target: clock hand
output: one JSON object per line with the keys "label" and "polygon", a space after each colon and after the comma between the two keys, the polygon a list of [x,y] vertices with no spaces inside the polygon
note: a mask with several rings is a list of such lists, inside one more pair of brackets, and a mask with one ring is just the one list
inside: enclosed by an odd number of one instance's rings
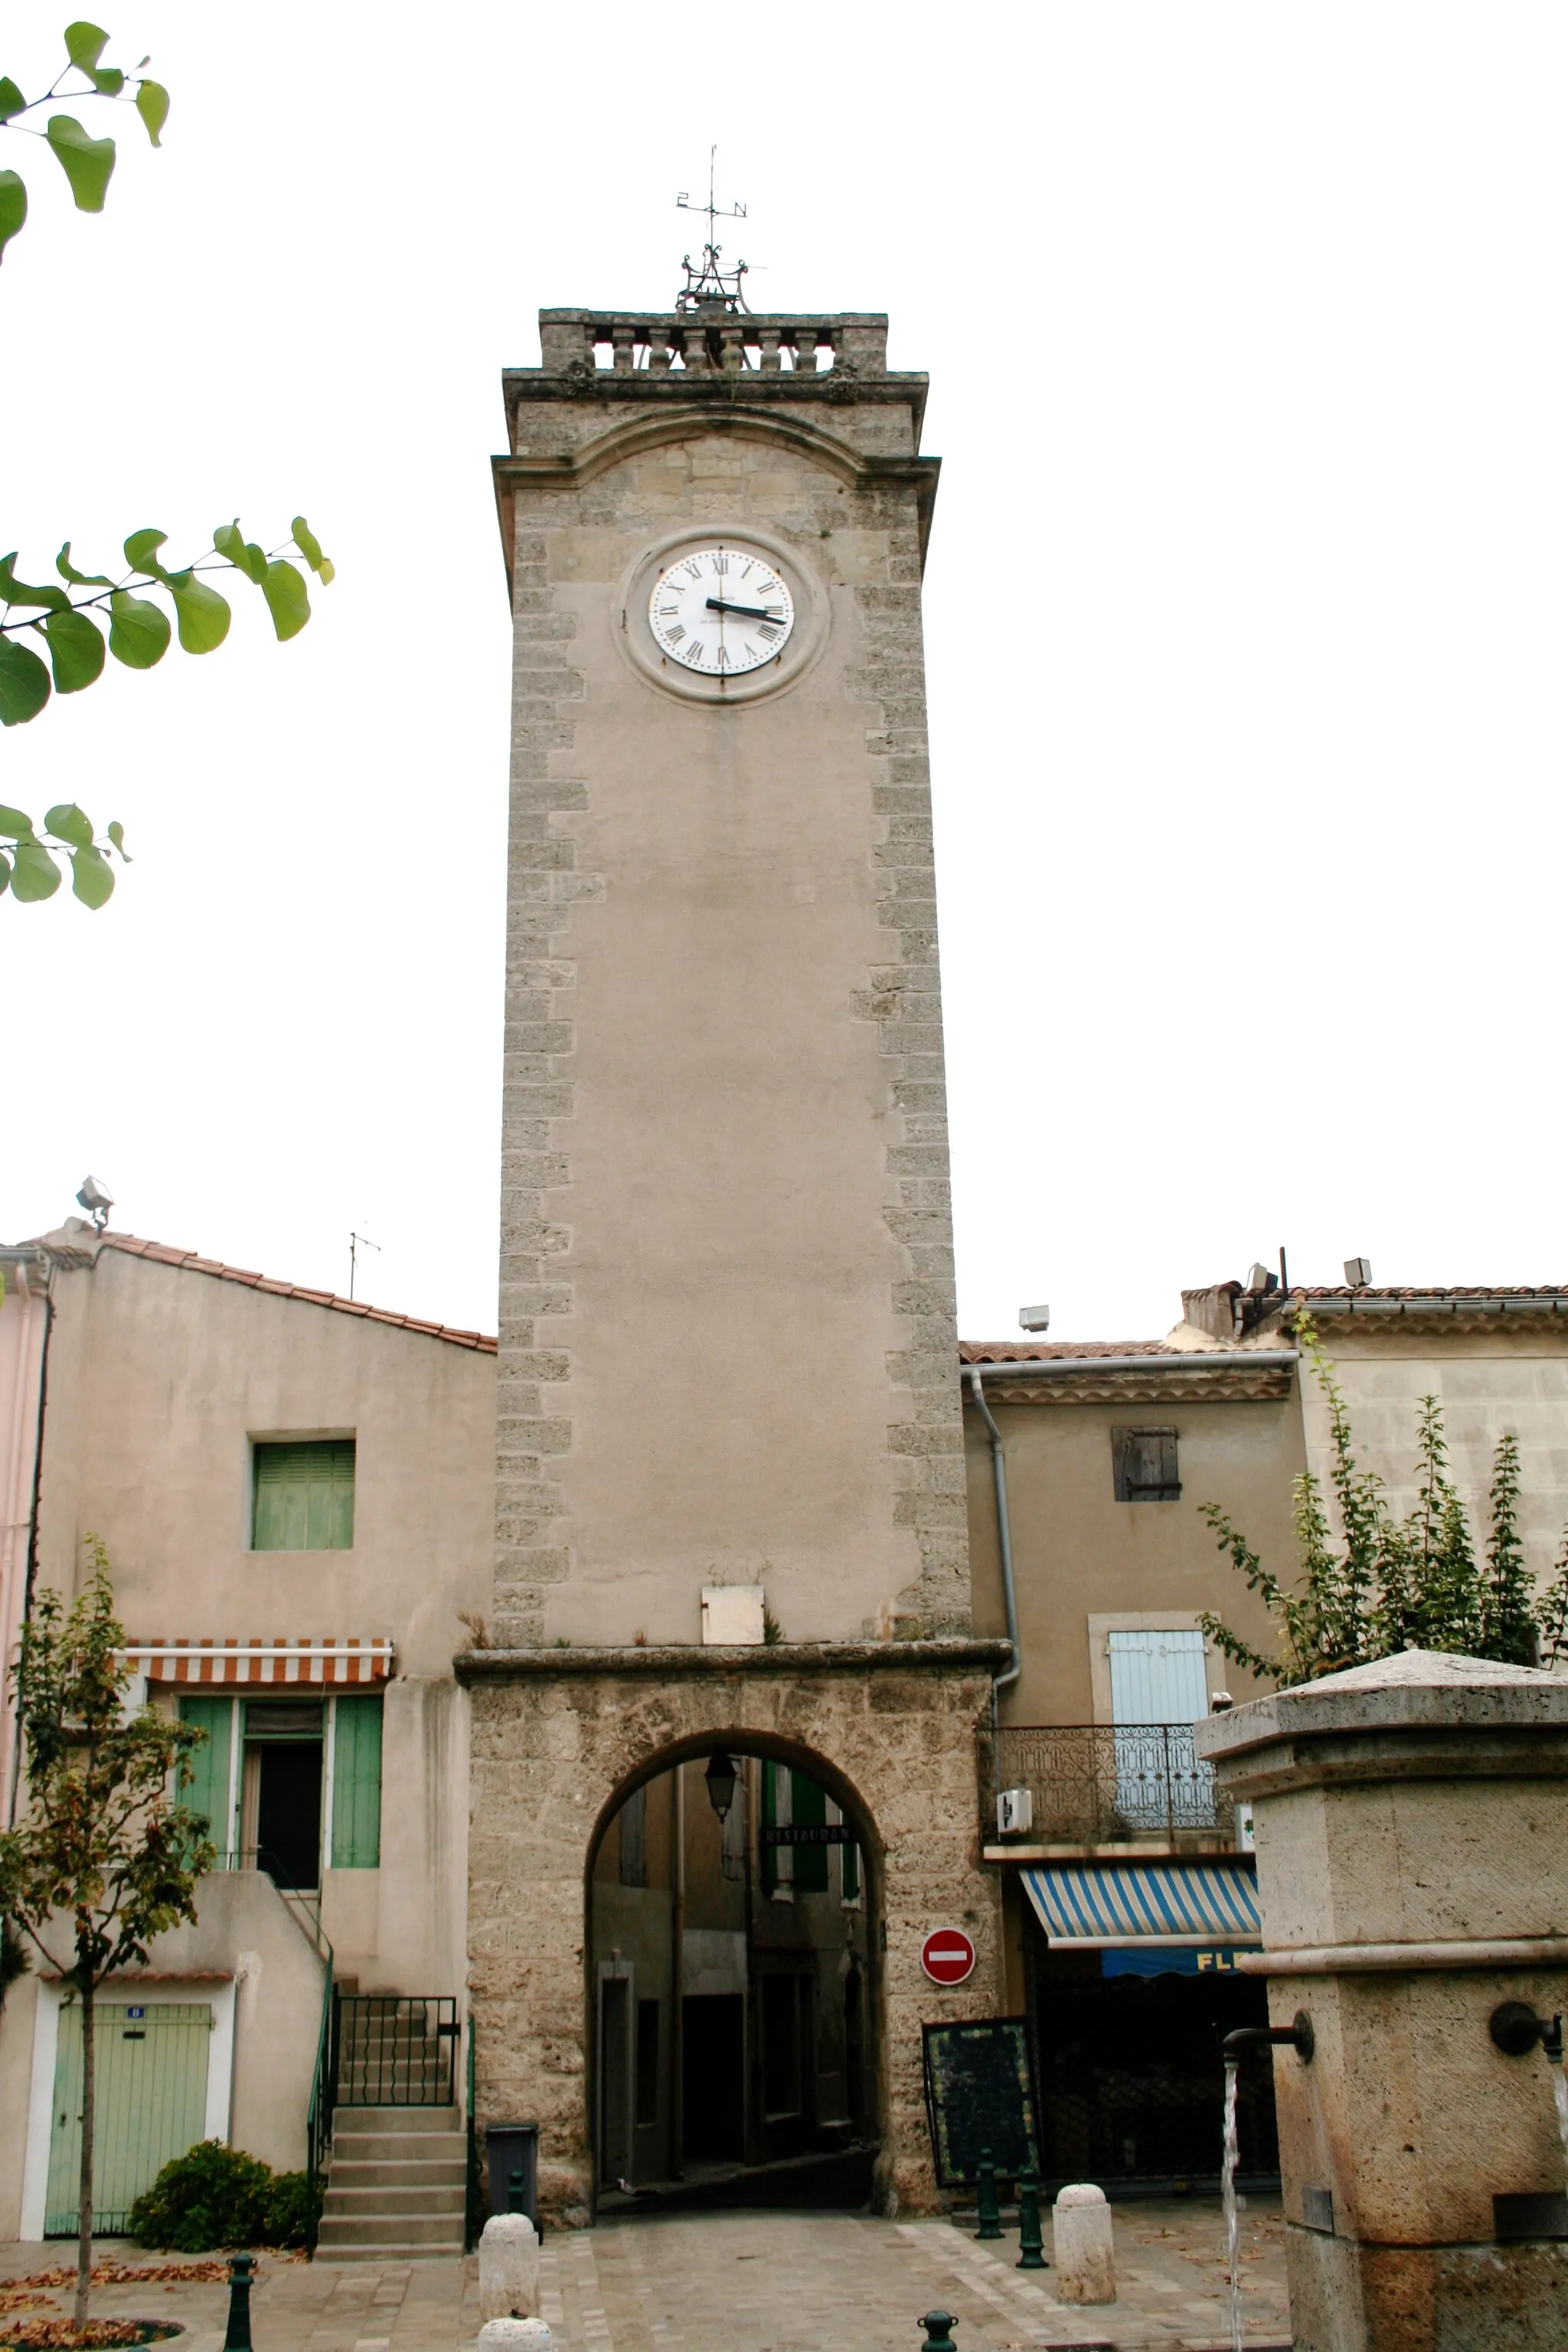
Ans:
{"label": "clock hand", "polygon": [[782,611],[771,611],[765,608],[752,607],[710,597],[706,600],[706,608],[721,614],[728,613],[778,624],[782,623]]}

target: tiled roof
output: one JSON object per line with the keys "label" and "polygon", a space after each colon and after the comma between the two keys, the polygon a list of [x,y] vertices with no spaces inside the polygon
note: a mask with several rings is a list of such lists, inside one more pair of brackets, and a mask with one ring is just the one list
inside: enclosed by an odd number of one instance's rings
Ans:
{"label": "tiled roof", "polygon": [[425,1321],[321,1290],[308,1288],[129,1234],[106,1232],[101,1235],[102,1245],[171,1267],[197,1272],[274,1296],[290,1298],[481,1351],[495,1353],[499,1343],[495,1336]]}
{"label": "tiled roof", "polygon": [[1179,1355],[1184,1351],[1168,1349],[1163,1341],[1143,1339],[1124,1341],[1020,1342],[1010,1340],[959,1343],[960,1363],[981,1365],[1019,1362],[1149,1356]]}
{"label": "tiled roof", "polygon": [[1470,1301],[1495,1298],[1554,1301],[1568,1297],[1568,1289],[1561,1286],[1304,1286],[1292,1284],[1289,1295],[1308,1300],[1338,1298],[1422,1302]]}

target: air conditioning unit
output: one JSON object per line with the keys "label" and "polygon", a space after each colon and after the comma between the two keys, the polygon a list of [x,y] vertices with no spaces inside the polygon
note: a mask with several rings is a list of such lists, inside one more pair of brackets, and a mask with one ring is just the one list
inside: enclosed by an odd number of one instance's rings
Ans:
{"label": "air conditioning unit", "polygon": [[1027,1832],[1033,1826],[1032,1793],[1026,1786],[999,1791],[996,1801],[997,1833],[1004,1837]]}

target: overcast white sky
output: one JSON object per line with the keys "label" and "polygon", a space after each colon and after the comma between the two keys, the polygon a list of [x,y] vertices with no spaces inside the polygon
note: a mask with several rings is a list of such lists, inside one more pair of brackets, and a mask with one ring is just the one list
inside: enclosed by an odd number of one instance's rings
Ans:
{"label": "overcast white sky", "polygon": [[[1331,1281],[1355,1253],[1385,1282],[1562,1280],[1562,1003],[1568,349],[1563,299],[1568,20],[1560,5],[1049,5],[965,14],[900,5],[725,11],[710,28],[661,6],[363,8],[113,0],[111,59],[152,54],[174,105],[160,155],[128,114],[106,214],[79,216],[43,148],[0,138],[35,205],[0,273],[5,537],[35,578],[67,536],[97,571],[132,528],[154,523],[191,548],[232,513],[270,542],[302,509],[341,567],[304,635],[279,648],[256,598],[218,654],[107,680],[0,740],[0,799],[121,817],[138,861],[105,912],[0,901],[6,1059],[0,1234],[58,1223],[88,1168],[110,1183],[119,1225],[313,1285],[345,1287],[351,1225],[383,1244],[361,1294],[413,1312],[493,1328],[508,626],[488,461],[503,438],[499,368],[536,362],[539,306],[668,299],[695,225],[672,207],[717,141],[758,308],[886,308],[894,364],[931,372],[927,446],[945,460],[926,592],[963,1332],[1005,1334],[1024,1300],[1051,1301],[1054,1336],[1150,1336],[1176,1318],[1179,1292],[1288,1246],[1293,1277]],[[8,10],[0,69],[38,86],[68,9]],[[1001,628],[974,584],[1002,569],[1027,601]]]}

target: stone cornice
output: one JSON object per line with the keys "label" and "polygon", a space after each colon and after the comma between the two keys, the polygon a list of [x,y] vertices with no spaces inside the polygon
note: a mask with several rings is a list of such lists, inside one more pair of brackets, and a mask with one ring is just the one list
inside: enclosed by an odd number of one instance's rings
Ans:
{"label": "stone cornice", "polygon": [[[724,390],[731,379],[714,379],[720,397],[715,402],[706,379],[696,379],[700,400],[679,377],[649,380],[662,395],[658,413],[622,417],[574,451],[493,457],[491,461],[498,515],[509,581],[511,585],[517,492],[523,485],[572,491],[616,465],[656,448],[690,439],[695,433],[720,433],[782,446],[835,473],[850,487],[865,490],[884,484],[911,486],[915,492],[923,563],[941,467],[940,458],[905,454],[866,453],[807,418],[730,401]],[[611,384],[643,381],[612,376]]]}
{"label": "stone cornice", "polygon": [[452,1661],[457,1680],[466,1684],[522,1677],[656,1675],[675,1681],[741,1674],[823,1675],[883,1671],[939,1673],[978,1668],[990,1675],[1011,1663],[1010,1643],[997,1639],[931,1639],[849,1643],[782,1643],[742,1646],[658,1645],[558,1646],[508,1650],[488,1649],[459,1652]]}

